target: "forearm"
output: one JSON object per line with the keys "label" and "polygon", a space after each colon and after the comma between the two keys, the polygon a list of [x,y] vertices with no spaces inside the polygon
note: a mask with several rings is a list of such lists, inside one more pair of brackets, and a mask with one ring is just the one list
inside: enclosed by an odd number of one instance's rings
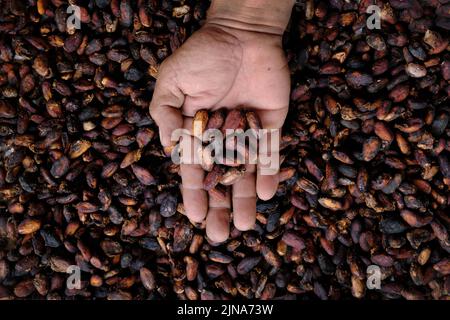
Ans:
{"label": "forearm", "polygon": [[250,31],[255,31],[273,34],[282,35],[288,23],[295,0],[212,0],[208,15],[207,22],[218,24],[232,28]]}

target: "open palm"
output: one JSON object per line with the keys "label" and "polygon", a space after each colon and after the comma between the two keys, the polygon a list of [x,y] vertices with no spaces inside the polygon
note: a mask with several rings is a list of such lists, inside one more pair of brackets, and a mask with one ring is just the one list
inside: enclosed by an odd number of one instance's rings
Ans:
{"label": "open palm", "polygon": [[[264,128],[277,129],[283,125],[288,109],[290,84],[289,72],[285,57],[281,47],[281,36],[234,29],[212,24],[207,24],[194,34],[171,56],[161,65],[153,98],[150,107],[150,112],[160,129],[160,136],[163,146],[168,146],[174,143],[170,138],[173,131],[179,128],[192,129],[192,116],[200,109],[209,109],[246,107],[257,112]],[[256,195],[262,199],[270,199],[276,191],[278,183],[278,175],[261,175],[255,166],[249,166],[244,177],[233,185],[225,201],[220,201],[212,197],[208,198],[208,194],[203,188],[204,172],[200,165],[190,164],[182,164],[180,168],[182,183],[181,188],[186,214],[193,222],[201,222],[206,216],[206,231],[209,239],[215,242],[221,242],[227,239],[229,232],[229,221],[231,210],[233,211],[233,222],[238,230],[247,230],[254,227],[256,213]]]}

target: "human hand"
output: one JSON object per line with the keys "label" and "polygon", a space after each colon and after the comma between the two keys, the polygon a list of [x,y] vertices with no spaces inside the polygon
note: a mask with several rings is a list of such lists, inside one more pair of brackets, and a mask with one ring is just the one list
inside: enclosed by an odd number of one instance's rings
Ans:
{"label": "human hand", "polygon": [[[288,110],[290,85],[289,69],[281,45],[281,35],[272,29],[250,28],[209,17],[207,23],[187,40],[175,53],[164,61],[159,70],[158,77],[149,112],[159,127],[161,143],[164,147],[172,145],[171,135],[174,130],[181,128],[191,130],[193,117],[199,109],[215,110],[224,107],[229,109],[240,107],[251,108],[260,117],[263,128],[278,129],[282,127]],[[206,218],[206,230],[208,238],[214,242],[223,242],[228,238],[230,210],[233,209],[233,222],[238,230],[247,230],[254,227],[256,214],[256,194],[261,199],[266,200],[272,198],[278,186],[278,174],[262,176],[254,165],[248,165],[245,176],[233,185],[228,193],[225,201],[209,197],[203,186],[205,173],[199,164],[180,164],[180,173],[182,180],[182,193],[186,215],[192,222],[201,222]]]}

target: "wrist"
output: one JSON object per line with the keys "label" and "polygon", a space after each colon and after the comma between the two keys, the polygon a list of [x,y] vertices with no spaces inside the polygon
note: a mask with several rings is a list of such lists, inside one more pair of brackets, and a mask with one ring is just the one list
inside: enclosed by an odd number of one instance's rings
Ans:
{"label": "wrist", "polygon": [[234,29],[264,33],[274,35],[282,35],[288,23],[295,0],[279,0],[275,1],[271,0],[213,0],[209,9],[206,24],[212,24]]}

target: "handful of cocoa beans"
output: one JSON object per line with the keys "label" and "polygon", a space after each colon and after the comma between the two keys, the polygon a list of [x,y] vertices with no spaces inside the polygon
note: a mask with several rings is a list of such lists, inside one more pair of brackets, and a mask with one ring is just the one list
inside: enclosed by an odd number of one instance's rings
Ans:
{"label": "handful of cocoa beans", "polygon": [[[236,109],[230,110],[220,109],[210,112],[203,109],[196,112],[193,121],[192,133],[197,137],[203,138],[205,134],[212,133],[216,133],[213,139],[203,139],[202,144],[197,150],[201,163],[202,168],[208,172],[204,180],[204,188],[210,195],[219,199],[224,199],[226,195],[226,187],[232,185],[238,181],[244,176],[249,159],[249,150],[255,151],[255,146],[250,141],[248,146],[244,144],[239,144],[237,140],[238,135],[248,133],[247,130],[250,129],[252,134],[256,137],[262,128],[260,120],[256,112],[240,109]],[[207,145],[209,142],[216,143],[219,148],[224,147],[225,157],[219,158]]]}

